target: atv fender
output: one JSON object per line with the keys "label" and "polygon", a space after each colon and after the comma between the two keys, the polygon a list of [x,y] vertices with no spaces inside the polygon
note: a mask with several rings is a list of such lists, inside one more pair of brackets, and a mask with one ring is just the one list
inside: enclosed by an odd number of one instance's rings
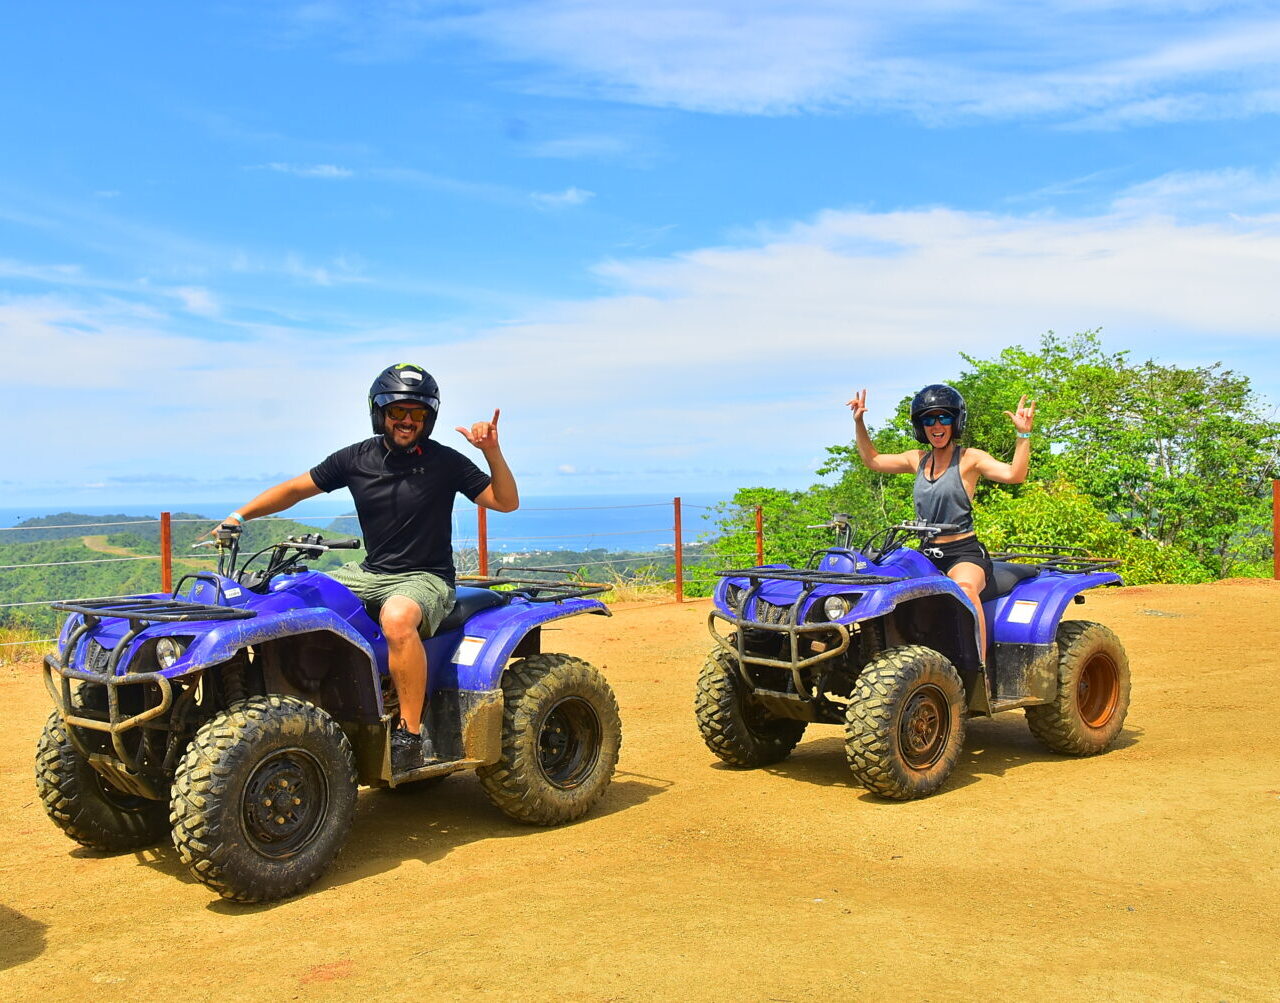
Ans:
{"label": "atv fender", "polygon": [[225,663],[246,646],[254,646],[255,658],[261,661],[269,691],[295,693],[322,706],[340,720],[378,721],[383,713],[377,654],[370,643],[352,626],[330,608],[305,608],[220,623],[198,634],[174,669],[184,673]]}
{"label": "atv fender", "polygon": [[946,576],[934,575],[924,578],[911,579],[866,591],[851,616],[860,621],[884,619],[892,637],[891,643],[926,645],[947,657],[962,675],[979,672],[982,662],[979,654],[977,612],[959,585]]}
{"label": "atv fender", "polygon": [[1071,601],[1084,602],[1081,593],[1096,587],[1122,584],[1120,576],[1113,572],[1093,572],[1086,574],[1068,574],[1046,571],[1035,577],[1021,581],[1007,594],[983,604],[990,625],[991,649],[990,683],[993,691],[991,712],[1052,702],[1058,695],[1058,666],[1057,629]]}
{"label": "atv fender", "polygon": [[1044,571],[1039,576],[1021,581],[1007,594],[984,604],[984,609],[989,613],[993,641],[1010,644],[1054,644],[1058,625],[1068,605],[1083,592],[1096,587],[1122,584],[1120,576],[1113,572],[1095,572],[1087,574],[1066,574]]}
{"label": "atv fender", "polygon": [[456,647],[438,670],[433,666],[431,670],[442,688],[476,691],[499,689],[503,671],[508,660],[527,636],[549,622],[583,614],[611,615],[607,607],[595,598],[574,598],[552,603],[532,603],[517,599],[508,604],[482,611],[469,619],[462,630]]}

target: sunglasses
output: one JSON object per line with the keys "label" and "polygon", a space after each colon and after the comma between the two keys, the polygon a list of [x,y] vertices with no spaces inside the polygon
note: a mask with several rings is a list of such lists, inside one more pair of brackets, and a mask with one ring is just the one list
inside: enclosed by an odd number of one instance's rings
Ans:
{"label": "sunglasses", "polygon": [[386,409],[386,415],[393,420],[398,421],[407,418],[415,422],[423,422],[427,413],[427,409],[423,407],[406,407],[398,405],[389,405]]}
{"label": "sunglasses", "polygon": [[947,414],[942,414],[938,415],[926,415],[921,420],[923,425],[927,427],[933,426],[936,423],[946,426],[951,426],[954,421],[954,416]]}

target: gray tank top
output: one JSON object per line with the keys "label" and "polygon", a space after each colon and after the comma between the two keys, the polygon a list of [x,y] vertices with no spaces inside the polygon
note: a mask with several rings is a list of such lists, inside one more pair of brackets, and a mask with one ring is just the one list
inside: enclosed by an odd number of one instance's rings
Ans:
{"label": "gray tank top", "polygon": [[955,532],[968,532],[973,531],[972,502],[967,493],[960,474],[960,459],[964,449],[956,447],[948,466],[940,476],[931,482],[925,472],[932,454],[927,451],[921,459],[914,484],[913,497],[917,519],[930,523],[954,524],[957,528]]}

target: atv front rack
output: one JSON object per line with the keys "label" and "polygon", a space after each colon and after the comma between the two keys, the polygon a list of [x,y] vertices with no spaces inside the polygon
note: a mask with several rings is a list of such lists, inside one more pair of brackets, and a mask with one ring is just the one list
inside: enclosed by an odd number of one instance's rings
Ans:
{"label": "atv front rack", "polygon": [[898,577],[871,575],[848,572],[797,569],[787,570],[754,567],[740,570],[721,570],[716,573],[721,577],[747,577],[754,583],[764,579],[775,580],[797,581],[807,583],[814,587],[821,585],[848,585],[860,587],[895,583],[904,580]]}
{"label": "atv front rack", "polygon": [[256,611],[198,603],[182,600],[127,597],[79,600],[51,603],[51,609],[80,613],[98,620],[111,617],[128,619],[133,622],[172,622],[177,621],[246,619],[256,616]]}
{"label": "atv front rack", "polygon": [[1042,571],[1051,571],[1067,574],[1084,574],[1113,569],[1122,563],[1119,559],[1100,558],[1091,555],[1082,548],[1058,547],[1027,545],[1015,549],[989,553],[990,558],[994,561],[1000,561],[1030,566]]}

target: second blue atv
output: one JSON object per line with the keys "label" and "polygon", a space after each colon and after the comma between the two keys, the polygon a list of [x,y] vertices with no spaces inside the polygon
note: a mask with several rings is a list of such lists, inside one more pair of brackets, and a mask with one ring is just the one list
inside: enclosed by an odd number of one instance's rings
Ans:
{"label": "second blue atv", "polygon": [[387,644],[377,623],[351,590],[303,564],[333,549],[359,547],[359,541],[327,541],[313,533],[265,549],[236,567],[238,541],[222,541],[218,571],[187,576],[172,593],[55,603],[68,614],[54,654],[45,659],[45,680],[55,706],[37,746],[36,783],[47,814],[69,837],[91,848],[120,851],[153,845],[170,838],[192,875],[225,897],[246,903],[292,896],[320,876],[343,846],[352,823],[358,785],[393,787],[473,768],[494,805],[518,821],[549,826],[580,818],[599,801],[612,777],[622,739],[614,692],[596,669],[574,656],[541,651],[541,627],[554,620],[609,611],[596,596],[608,587],[545,577],[475,579],[458,587],[456,607],[424,644],[430,669],[425,727],[441,761],[402,775],[392,772],[389,735],[400,714],[387,669]]}
{"label": "second blue atv", "polygon": [[[813,552],[807,568],[773,565],[721,572],[708,625],[716,644],[697,681],[696,716],[705,743],[725,763],[753,768],[779,762],[790,754],[811,722],[843,725],[847,763],[860,785],[888,799],[907,800],[935,793],[953,770],[963,744],[966,718],[1023,707],[1032,733],[1052,751],[1091,756],[1107,749],[1121,732],[1130,700],[1130,673],[1126,654],[1116,635],[1102,624],[1062,618],[1071,603],[1083,603],[1086,589],[1122,583],[1112,561],[1036,548],[995,555],[991,596],[976,610],[960,588],[907,542],[921,543],[954,530],[953,526],[912,522],[893,526],[861,549],[852,549],[848,516],[835,516],[836,546]],[[988,651],[979,651],[977,616],[987,621]]]}

